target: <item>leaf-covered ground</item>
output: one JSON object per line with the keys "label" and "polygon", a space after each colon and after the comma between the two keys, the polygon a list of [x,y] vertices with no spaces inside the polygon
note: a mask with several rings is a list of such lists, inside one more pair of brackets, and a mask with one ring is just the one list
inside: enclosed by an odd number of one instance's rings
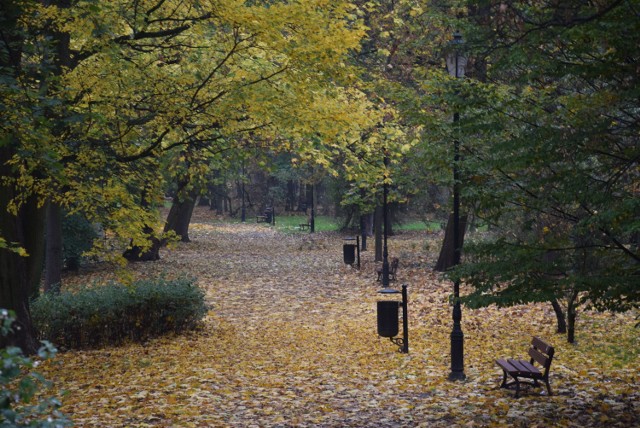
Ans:
{"label": "leaf-covered ground", "polygon": [[[533,305],[502,309],[463,310],[466,382],[449,382],[450,284],[430,271],[434,256],[424,249],[437,247],[436,238],[421,234],[399,235],[389,239],[390,255],[402,258],[397,284],[408,284],[410,354],[398,354],[396,345],[376,335],[376,303],[378,299],[372,251],[364,253],[360,272],[342,264],[342,237],[336,234],[282,234],[263,224],[227,225],[209,221],[203,211],[189,233],[193,242],[162,253],[162,261],[135,265],[136,275],[147,277],[160,274],[195,276],[206,290],[211,309],[201,330],[182,336],[169,336],[144,343],[106,349],[64,352],[41,370],[60,390],[66,390],[63,410],[80,426],[142,427],[147,426],[299,427],[530,426],[640,426],[639,329],[633,327],[633,314],[580,313],[576,345],[568,345],[563,337],[554,333],[555,319],[550,305]],[[502,374],[494,362],[496,357],[523,356],[534,333],[557,346],[550,380],[555,395],[547,396],[542,389],[527,389],[520,399],[513,399],[513,392],[497,388]],[[98,270],[66,281],[85,282],[109,276],[109,272]]]}

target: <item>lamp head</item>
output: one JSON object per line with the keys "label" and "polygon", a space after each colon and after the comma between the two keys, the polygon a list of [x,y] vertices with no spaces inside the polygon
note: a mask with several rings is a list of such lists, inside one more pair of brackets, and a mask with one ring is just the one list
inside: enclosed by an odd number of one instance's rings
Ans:
{"label": "lamp head", "polygon": [[460,32],[456,31],[453,39],[451,43],[451,49],[447,55],[446,59],[447,69],[449,73],[452,77],[459,78],[464,77],[468,58],[463,52],[461,52],[464,41]]}

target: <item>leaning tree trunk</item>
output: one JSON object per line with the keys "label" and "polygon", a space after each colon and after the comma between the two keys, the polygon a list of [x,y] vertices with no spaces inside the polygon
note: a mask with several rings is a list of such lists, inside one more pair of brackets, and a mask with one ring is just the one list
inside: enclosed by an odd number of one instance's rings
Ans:
{"label": "leaning tree trunk", "polygon": [[[440,272],[444,272],[451,267],[454,266],[454,261],[455,243],[453,242],[454,238],[453,214],[451,214],[448,220],[445,235],[439,257],[434,270]],[[462,250],[463,245],[467,219],[466,214],[460,217],[459,227],[460,247]]]}
{"label": "leaning tree trunk", "polygon": [[60,206],[53,202],[47,203],[46,216],[46,236],[45,273],[44,292],[59,292],[62,282],[63,252],[62,219],[62,210]]}
{"label": "leaning tree trunk", "polygon": [[555,313],[557,321],[557,333],[563,334],[567,333],[567,326],[564,313],[560,305],[556,299],[552,299],[551,303]]}
{"label": "leaning tree trunk", "polygon": [[190,242],[188,234],[189,226],[197,198],[197,194],[193,191],[186,195],[182,192],[180,192],[174,197],[172,205],[165,224],[164,230],[165,232],[174,231],[180,238],[182,242]]}

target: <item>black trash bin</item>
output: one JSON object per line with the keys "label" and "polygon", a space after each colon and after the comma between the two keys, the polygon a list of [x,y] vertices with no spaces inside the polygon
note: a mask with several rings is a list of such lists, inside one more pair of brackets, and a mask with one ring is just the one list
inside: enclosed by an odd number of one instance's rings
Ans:
{"label": "black trash bin", "polygon": [[343,247],[344,263],[350,265],[354,265],[356,258],[356,250],[357,244],[355,238],[346,238]]}
{"label": "black trash bin", "polygon": [[272,221],[273,212],[272,208],[266,208],[264,214],[265,218],[265,222],[270,224]]}
{"label": "black trash bin", "polygon": [[377,301],[377,318],[378,336],[387,337],[391,338],[397,336],[399,331],[399,301]]}
{"label": "black trash bin", "polygon": [[346,264],[353,265],[355,261],[356,253],[356,245],[354,244],[344,244],[343,247],[344,263]]}

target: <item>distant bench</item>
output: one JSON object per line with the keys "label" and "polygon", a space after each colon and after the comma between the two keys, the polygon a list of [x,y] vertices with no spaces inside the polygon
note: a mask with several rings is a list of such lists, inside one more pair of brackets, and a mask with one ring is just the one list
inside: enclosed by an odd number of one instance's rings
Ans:
{"label": "distant bench", "polygon": [[299,225],[299,229],[302,231],[309,229],[310,229],[311,225],[311,217],[307,218],[307,223],[300,223]]}
{"label": "distant bench", "polygon": [[[537,337],[533,337],[529,351],[530,360],[502,359],[496,360],[497,365],[501,367],[503,371],[503,379],[500,388],[508,388],[513,385],[516,387],[515,398],[519,398],[520,387],[521,383],[529,384],[538,387],[540,386],[538,382],[540,380],[545,382],[549,395],[552,395],[549,379],[549,373],[550,367],[554,354],[554,348]],[[521,382],[520,378],[530,379],[534,382]],[[538,363],[541,367],[542,371],[537,367],[533,363]],[[512,382],[507,382],[508,377],[513,378]]]}
{"label": "distant bench", "polygon": [[[393,257],[389,265],[389,279],[392,280],[396,280],[396,275],[399,264],[399,260],[397,257]],[[383,273],[383,267],[379,267],[376,269],[377,277],[377,281],[381,281]]]}
{"label": "distant bench", "polygon": [[266,208],[262,215],[257,215],[256,218],[256,222],[259,223],[266,222],[271,223],[273,219],[274,213],[272,208]]}

